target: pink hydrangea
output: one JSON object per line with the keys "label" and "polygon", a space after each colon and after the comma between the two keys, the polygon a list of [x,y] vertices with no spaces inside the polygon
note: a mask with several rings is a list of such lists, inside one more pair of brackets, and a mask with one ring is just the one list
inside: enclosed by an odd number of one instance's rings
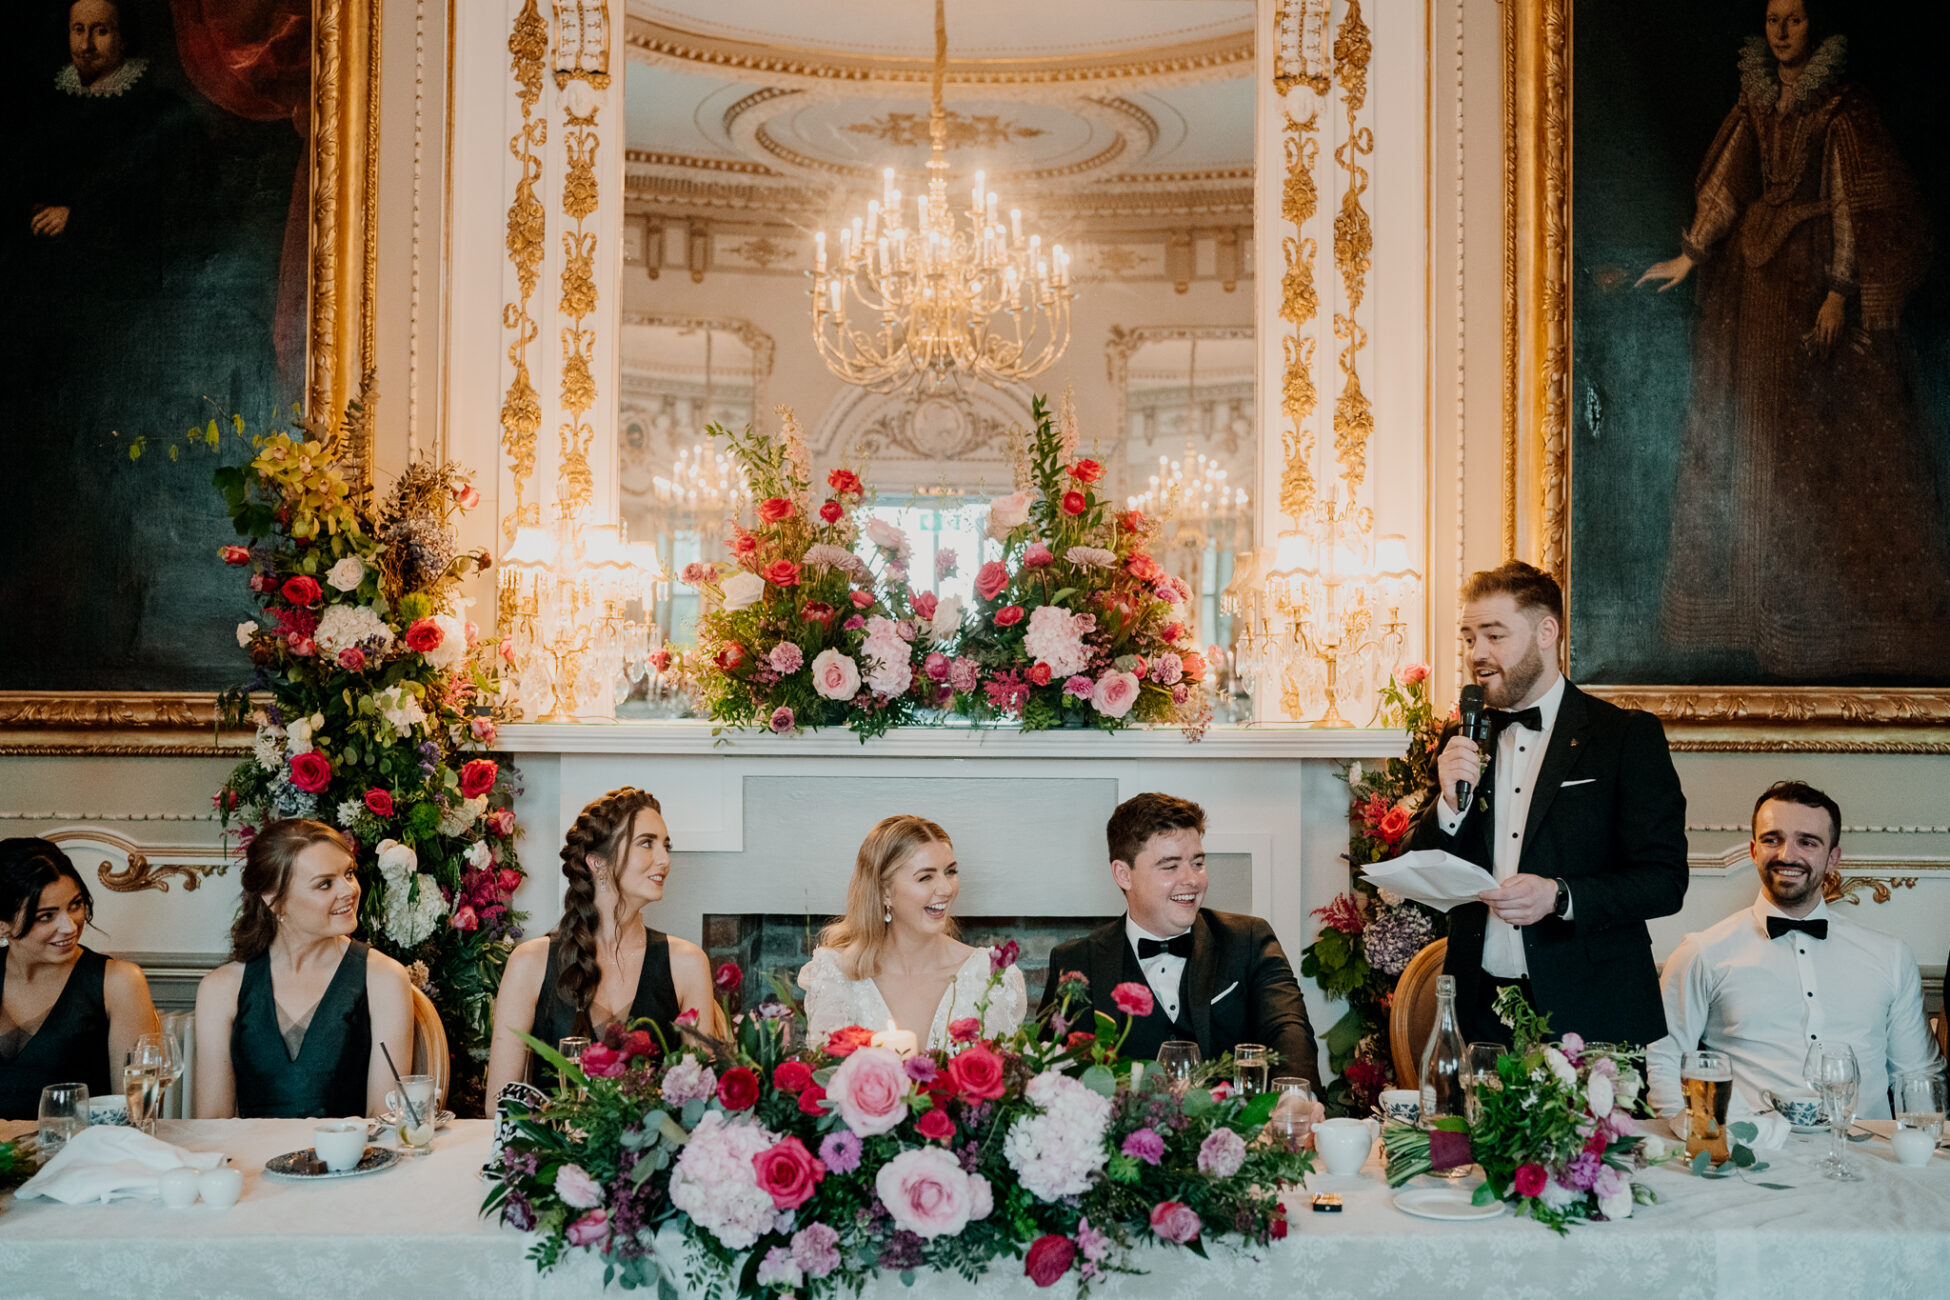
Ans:
{"label": "pink hydrangea", "polygon": [[679,1155],[670,1183],[670,1202],[731,1250],[747,1250],[764,1234],[772,1230],[777,1212],[772,1196],[758,1184],[755,1159],[778,1143],[779,1137],[755,1123],[729,1121],[722,1111],[706,1111]]}
{"label": "pink hydrangea", "polygon": [[1030,612],[1024,639],[1024,650],[1035,662],[1048,665],[1053,676],[1067,677],[1080,673],[1089,663],[1089,651],[1083,644],[1082,637],[1094,628],[1094,616],[1074,614],[1061,606],[1043,605]]}

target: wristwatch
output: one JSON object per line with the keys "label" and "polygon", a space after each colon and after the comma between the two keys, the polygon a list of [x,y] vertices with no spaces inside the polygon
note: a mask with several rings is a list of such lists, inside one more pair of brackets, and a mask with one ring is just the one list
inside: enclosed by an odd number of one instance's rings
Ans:
{"label": "wristwatch", "polygon": [[1557,889],[1553,906],[1553,915],[1562,918],[1569,912],[1571,897],[1568,885],[1563,878],[1556,878]]}

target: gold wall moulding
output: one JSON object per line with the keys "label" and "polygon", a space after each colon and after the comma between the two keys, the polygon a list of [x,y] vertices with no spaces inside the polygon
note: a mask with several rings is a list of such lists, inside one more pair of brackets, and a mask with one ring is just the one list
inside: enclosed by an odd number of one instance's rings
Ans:
{"label": "gold wall moulding", "polygon": [[[1003,120],[999,114],[967,115],[951,111],[945,115],[949,147],[992,148],[1019,140],[1032,139],[1047,134],[1045,129]],[[845,128],[849,133],[864,135],[896,147],[925,146],[928,142],[928,120],[925,114],[889,112],[862,122],[852,123]]]}
{"label": "gold wall moulding", "polygon": [[229,862],[152,864],[137,845],[120,837],[93,830],[74,829],[51,832],[43,838],[56,843],[77,842],[89,845],[106,845],[125,857],[125,865],[118,869],[107,859],[100,860],[96,877],[102,885],[113,892],[128,893],[152,890],[167,893],[170,889],[169,876],[180,876],[185,893],[196,891],[206,876],[227,874]]}
{"label": "gold wall moulding", "polygon": [[1282,332],[1282,374],[1280,406],[1289,426],[1282,431],[1283,459],[1279,492],[1279,506],[1297,528],[1312,516],[1317,500],[1318,487],[1313,465],[1318,438],[1310,423],[1319,402],[1313,371],[1317,340],[1301,332],[1318,316],[1319,301],[1315,273],[1318,240],[1303,231],[1318,209],[1318,191],[1314,173],[1320,146],[1317,111],[1302,121],[1285,112],[1282,143],[1286,175],[1281,189],[1281,216],[1296,232],[1280,237],[1285,265],[1279,316],[1291,328]]}
{"label": "gold wall moulding", "polygon": [[[313,0],[310,180],[310,301],[307,412],[315,420],[336,421],[372,364],[375,352],[377,273],[377,167],[381,0]],[[371,456],[357,457],[358,487],[370,487]]]}
{"label": "gold wall moulding", "polygon": [[540,151],[547,142],[547,119],[535,111],[542,92],[549,30],[534,1],[528,0],[511,29],[507,46],[522,119],[507,148],[521,169],[507,214],[505,245],[517,277],[518,297],[503,307],[503,328],[513,334],[507,353],[513,372],[501,406],[502,450],[508,466],[512,503],[501,522],[504,543],[511,542],[519,526],[539,524],[539,505],[524,498],[535,471],[542,408],[528,363],[528,348],[539,338],[539,326],[530,312],[530,302],[539,285],[541,264],[545,253],[546,212],[535,191],[543,173]]}
{"label": "gold wall moulding", "polygon": [[1350,498],[1366,477],[1367,448],[1374,431],[1373,411],[1358,376],[1358,358],[1368,338],[1356,317],[1363,300],[1373,247],[1371,220],[1361,200],[1369,186],[1370,175],[1358,159],[1374,155],[1374,139],[1371,129],[1358,126],[1358,114],[1365,105],[1372,42],[1357,0],[1351,0],[1337,30],[1333,46],[1335,76],[1343,92],[1347,134],[1333,155],[1347,176],[1340,207],[1333,224],[1335,261],[1343,280],[1345,301],[1333,320],[1334,335],[1343,345],[1337,359],[1343,386],[1335,405],[1332,423],[1336,458]]}
{"label": "gold wall moulding", "polygon": [[1330,0],[1278,0],[1274,21],[1275,46],[1273,83],[1283,97],[1297,87],[1307,87],[1317,95],[1326,96],[1330,90],[1330,61],[1326,37],[1329,20]]}
{"label": "gold wall moulding", "polygon": [[1871,904],[1881,904],[1889,902],[1893,889],[1915,889],[1918,877],[1837,876],[1832,874],[1825,879],[1823,890],[1824,900],[1830,903],[1841,902],[1860,905],[1862,901],[1858,896],[1864,889],[1869,890]]}
{"label": "gold wall moulding", "polygon": [[1170,326],[1140,326],[1128,328],[1113,323],[1109,330],[1105,349],[1107,378],[1113,394],[1113,418],[1111,427],[1118,441],[1128,437],[1128,396],[1130,359],[1142,346],[1158,342],[1252,340],[1257,334],[1252,325]]}
{"label": "gold wall moulding", "polygon": [[232,756],[248,749],[251,733],[247,730],[220,731],[218,699],[214,693],[150,692],[106,693],[0,692],[0,756],[148,754],[179,756]]}
{"label": "gold wall moulding", "polygon": [[[1504,79],[1504,454],[1505,554],[1516,555],[1522,540],[1541,566],[1565,579],[1569,572],[1571,532],[1571,123],[1572,63],[1569,0],[1505,0]],[[1662,717],[1673,750],[1698,752],[1950,754],[1950,688],[1914,688],[1616,685],[1580,683],[1594,695]]]}

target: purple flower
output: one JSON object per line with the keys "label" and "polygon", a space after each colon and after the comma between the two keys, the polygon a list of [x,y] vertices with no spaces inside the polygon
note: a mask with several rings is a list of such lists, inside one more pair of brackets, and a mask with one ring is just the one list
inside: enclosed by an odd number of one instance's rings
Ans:
{"label": "purple flower", "polygon": [[933,1080],[939,1072],[936,1063],[929,1057],[917,1055],[904,1060],[904,1069],[909,1078],[918,1083],[924,1084]]}
{"label": "purple flower", "polygon": [[1164,1153],[1164,1140],[1153,1128],[1143,1127],[1134,1131],[1124,1139],[1121,1148],[1123,1154],[1154,1166],[1160,1164]]}
{"label": "purple flower", "polygon": [[799,1231],[792,1239],[791,1250],[794,1261],[809,1278],[823,1278],[836,1269],[841,1261],[837,1250],[838,1232],[824,1223],[813,1223]]}
{"label": "purple flower", "polygon": [[504,1222],[520,1231],[533,1231],[537,1221],[537,1215],[531,1203],[519,1193],[511,1191],[504,1200],[502,1210]]}
{"label": "purple flower", "polygon": [[794,712],[789,706],[780,706],[772,714],[769,723],[770,729],[777,734],[784,734],[792,730],[796,721]]}
{"label": "purple flower", "polygon": [[923,1262],[924,1243],[919,1234],[903,1229],[893,1234],[878,1261],[878,1267],[892,1271],[905,1271],[919,1267]]}
{"label": "purple flower", "polygon": [[820,1143],[820,1157],[830,1173],[845,1174],[853,1172],[860,1165],[862,1146],[861,1139],[848,1129],[836,1129],[828,1134]]}
{"label": "purple flower", "polygon": [[856,614],[846,619],[842,624],[843,630],[857,630],[865,626],[866,621],[863,616]]}
{"label": "purple flower", "polygon": [[1389,977],[1399,976],[1408,963],[1434,936],[1434,925],[1428,914],[1414,906],[1381,907],[1362,932],[1362,951],[1369,964],[1376,972]]}
{"label": "purple flower", "polygon": [[1565,1187],[1578,1192],[1592,1191],[1603,1165],[1599,1157],[1589,1152],[1583,1152],[1566,1165],[1557,1180]]}

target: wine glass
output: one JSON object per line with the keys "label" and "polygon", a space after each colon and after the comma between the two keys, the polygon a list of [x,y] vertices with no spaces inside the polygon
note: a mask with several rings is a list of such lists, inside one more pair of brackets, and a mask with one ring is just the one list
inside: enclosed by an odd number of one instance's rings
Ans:
{"label": "wine glass", "polygon": [[[166,1032],[140,1034],[127,1056],[125,1066],[155,1073],[157,1084],[157,1114],[151,1116],[152,1121],[159,1116],[169,1090],[182,1074],[181,1054],[175,1037]],[[146,1131],[153,1133],[153,1123]]]}
{"label": "wine glass", "polygon": [[1202,1059],[1198,1044],[1192,1041],[1172,1040],[1161,1044],[1158,1050],[1157,1063],[1162,1074],[1169,1082],[1175,1093],[1182,1094],[1190,1085],[1193,1075]]}
{"label": "wine glass", "polygon": [[1467,1045],[1465,1057],[1465,1087],[1466,1119],[1474,1126],[1482,1117],[1480,1094],[1484,1088],[1495,1089],[1501,1086],[1498,1070],[1498,1063],[1507,1050],[1502,1044],[1493,1042],[1474,1042]]}
{"label": "wine glass", "polygon": [[1822,1164],[1826,1178],[1843,1181],[1857,1181],[1862,1177],[1847,1160],[1846,1135],[1853,1123],[1860,1082],[1860,1068],[1851,1047],[1845,1043],[1817,1042],[1810,1048],[1804,1063],[1804,1078],[1822,1097],[1830,1128],[1830,1152]]}

